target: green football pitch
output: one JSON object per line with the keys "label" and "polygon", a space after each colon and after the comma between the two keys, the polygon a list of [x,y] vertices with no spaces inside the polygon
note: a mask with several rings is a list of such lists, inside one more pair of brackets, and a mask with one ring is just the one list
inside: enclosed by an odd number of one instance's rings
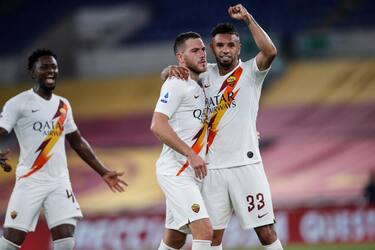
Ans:
{"label": "green football pitch", "polygon": [[[289,245],[284,247],[284,250],[375,250],[375,242],[372,244],[337,244],[331,245],[333,244],[317,245]],[[257,248],[242,248],[230,249],[233,250],[262,250],[264,249],[259,247]]]}

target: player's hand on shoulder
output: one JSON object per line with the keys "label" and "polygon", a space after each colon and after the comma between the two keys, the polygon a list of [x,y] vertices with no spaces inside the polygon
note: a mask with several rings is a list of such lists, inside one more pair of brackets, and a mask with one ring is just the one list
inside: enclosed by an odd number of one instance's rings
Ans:
{"label": "player's hand on shoulder", "polygon": [[8,148],[6,151],[4,151],[0,150],[0,165],[2,169],[6,172],[10,172],[12,169],[11,165],[6,162],[9,158],[8,159],[8,155],[10,151]]}
{"label": "player's hand on shoulder", "polygon": [[188,155],[187,158],[190,164],[190,165],[193,169],[197,178],[199,179],[203,179],[207,174],[207,167],[205,162],[198,154],[194,153]]}
{"label": "player's hand on shoulder", "polygon": [[186,80],[188,80],[189,76],[189,69],[183,66],[172,65],[168,67],[168,78],[175,77],[179,79]]}
{"label": "player's hand on shoulder", "polygon": [[125,191],[125,187],[126,187],[129,185],[119,177],[123,176],[124,172],[110,171],[107,172],[107,173],[102,176],[102,177],[109,187],[113,192],[123,192]]}
{"label": "player's hand on shoulder", "polygon": [[230,6],[228,10],[228,14],[234,19],[239,20],[243,20],[247,19],[250,15],[246,8],[241,4],[236,4],[238,5]]}

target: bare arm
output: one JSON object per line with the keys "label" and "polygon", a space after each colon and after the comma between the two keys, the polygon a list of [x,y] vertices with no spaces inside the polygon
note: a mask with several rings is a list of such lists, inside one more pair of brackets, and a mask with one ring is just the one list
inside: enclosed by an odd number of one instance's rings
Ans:
{"label": "bare arm", "polygon": [[[0,167],[6,172],[10,172],[12,168],[7,162],[8,158],[8,153],[9,155],[10,150],[2,151],[0,148]],[[4,138],[4,137],[8,135],[8,133],[6,129],[0,127],[0,140]]]}
{"label": "bare arm", "polygon": [[157,137],[164,143],[179,153],[186,156],[191,166],[194,170],[197,177],[201,179],[207,175],[207,168],[205,163],[202,158],[193,151],[185,142],[181,140],[175,132],[170,126],[168,122],[169,118],[165,115],[156,111],[153,116],[151,126],[151,130],[154,134]]}
{"label": "bare arm", "polygon": [[163,70],[161,73],[161,78],[163,81],[163,82],[169,77],[173,76],[179,79],[188,80],[189,74],[189,69],[183,66],[174,65],[170,65],[163,69]]}
{"label": "bare arm", "polygon": [[236,5],[228,8],[228,12],[231,17],[235,19],[244,21],[247,25],[253,37],[256,44],[260,51],[257,55],[256,58],[257,65],[259,70],[264,70],[270,67],[271,64],[277,54],[277,49],[268,35],[257,23],[250,13],[240,4]]}
{"label": "bare arm", "polygon": [[122,179],[118,178],[123,175],[123,172],[118,173],[118,172],[107,169],[104,165],[98,158],[95,154],[88,142],[83,138],[78,130],[74,132],[66,135],[66,137],[71,146],[77,153],[80,157],[84,161],[103,178],[112,191],[116,191],[116,190],[120,192],[124,191],[124,185],[127,186],[127,185]]}

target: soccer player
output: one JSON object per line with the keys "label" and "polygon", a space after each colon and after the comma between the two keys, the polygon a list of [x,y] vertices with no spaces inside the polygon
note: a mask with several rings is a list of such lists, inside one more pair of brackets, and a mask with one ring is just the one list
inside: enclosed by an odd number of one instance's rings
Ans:
{"label": "soccer player", "polygon": [[160,157],[156,164],[157,179],[166,199],[166,227],[163,239],[160,244],[159,250],[179,249],[185,244],[186,234],[190,230],[193,237],[192,250],[211,249],[212,229],[200,190],[200,180],[206,176],[208,170],[202,157],[205,153],[207,125],[205,121],[205,95],[202,85],[198,81],[198,75],[206,70],[206,52],[204,44],[199,34],[192,32],[187,32],[177,36],[174,46],[175,55],[180,65],[188,68],[191,77],[186,81],[173,78],[166,80],[162,87],[160,97],[156,105],[155,111],[152,119],[151,130],[164,144]]}
{"label": "soccer player", "polygon": [[[260,51],[255,58],[245,62],[240,61],[240,53],[241,45],[238,32],[232,24],[218,24],[211,33],[211,47],[217,63],[208,65],[206,73],[199,75],[206,90],[209,115],[209,127],[207,147],[208,151],[206,160],[209,164],[208,174],[203,183],[202,192],[214,231],[213,242],[214,249],[222,249],[221,245],[224,232],[234,210],[243,229],[254,228],[262,245],[268,250],[279,250],[283,249],[274,229],[274,215],[269,185],[264,171],[259,149],[256,127],[256,120],[261,92],[263,82],[277,53],[276,48],[267,34],[240,3],[227,9],[229,14],[233,19],[244,21],[248,27],[256,44]],[[174,75],[177,70],[180,75],[184,75],[185,69],[172,68],[163,72],[163,77]]]}
{"label": "soccer player", "polygon": [[[4,234],[0,241],[0,250],[14,250],[19,248],[23,243],[27,233],[35,230],[41,208],[44,208],[46,219],[52,235],[54,250],[72,250],[74,245],[74,232],[77,221],[82,215],[80,208],[72,191],[67,165],[65,146],[65,137],[71,146],[85,162],[103,178],[112,191],[122,192],[127,184],[119,178],[124,174],[107,169],[97,157],[88,143],[81,135],[73,119],[73,113],[68,100],[53,93],[59,72],[56,55],[49,50],[41,49],[33,52],[28,59],[28,68],[35,83],[32,89],[23,92],[7,101],[0,115],[0,137],[4,137],[14,129],[20,146],[20,154],[19,161],[16,171],[16,183],[9,201],[4,226]],[[7,163],[9,151],[0,151],[0,166],[7,172],[11,171],[11,166]]]}

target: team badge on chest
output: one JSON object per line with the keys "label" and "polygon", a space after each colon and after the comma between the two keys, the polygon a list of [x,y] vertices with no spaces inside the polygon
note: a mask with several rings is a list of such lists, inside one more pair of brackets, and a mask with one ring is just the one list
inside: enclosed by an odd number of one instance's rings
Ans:
{"label": "team badge on chest", "polygon": [[227,83],[228,85],[232,87],[233,87],[236,82],[236,77],[234,76],[230,76],[229,78],[228,76]]}

